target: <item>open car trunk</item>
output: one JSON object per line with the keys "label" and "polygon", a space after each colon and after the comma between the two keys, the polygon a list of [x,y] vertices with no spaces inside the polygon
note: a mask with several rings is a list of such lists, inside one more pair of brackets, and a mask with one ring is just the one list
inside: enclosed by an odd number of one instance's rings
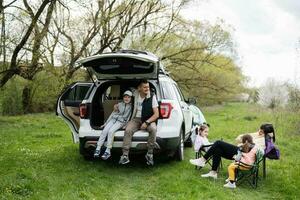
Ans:
{"label": "open car trunk", "polygon": [[77,64],[81,65],[86,68],[90,69],[95,76],[96,76],[98,80],[109,80],[132,79],[158,79],[159,67],[159,62],[158,58],[150,55],[144,54],[122,53],[107,53],[93,56],[79,60]]}
{"label": "open car trunk", "polygon": [[[104,123],[108,118],[113,110],[113,106],[119,102],[122,101],[122,94],[127,90],[131,90],[132,92],[138,87],[139,81],[140,80],[128,80],[124,81],[120,80],[118,81],[108,81],[100,85],[97,90],[92,101],[91,109],[90,118],[91,127],[94,129],[99,130],[101,125],[105,124]],[[151,91],[152,92],[156,93],[154,86],[150,83],[150,87]],[[132,103],[134,100],[134,98],[132,98]]]}

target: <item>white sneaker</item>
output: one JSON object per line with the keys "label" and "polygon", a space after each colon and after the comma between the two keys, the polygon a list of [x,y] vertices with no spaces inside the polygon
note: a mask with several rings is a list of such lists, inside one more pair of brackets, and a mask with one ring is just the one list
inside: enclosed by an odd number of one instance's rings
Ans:
{"label": "white sneaker", "polygon": [[228,182],[224,185],[224,187],[233,189],[237,187],[236,186],[235,182],[231,183],[230,181]]}
{"label": "white sneaker", "polygon": [[229,182],[229,178],[228,177],[225,181],[225,183],[228,183]]}
{"label": "white sneaker", "polygon": [[190,159],[190,163],[197,166],[202,167],[206,166],[205,165],[205,161],[206,162],[204,158],[200,157],[202,158],[194,159]]}
{"label": "white sneaker", "polygon": [[215,179],[217,179],[217,173],[214,171],[210,171],[210,172],[206,174],[202,174],[201,177],[208,178],[206,177],[211,177]]}

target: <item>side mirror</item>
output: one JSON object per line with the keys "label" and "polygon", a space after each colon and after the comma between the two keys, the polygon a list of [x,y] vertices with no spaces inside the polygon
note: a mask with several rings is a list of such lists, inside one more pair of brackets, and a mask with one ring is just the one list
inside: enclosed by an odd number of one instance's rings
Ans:
{"label": "side mirror", "polygon": [[191,97],[189,98],[188,99],[188,103],[194,105],[196,105],[197,102],[195,97]]}

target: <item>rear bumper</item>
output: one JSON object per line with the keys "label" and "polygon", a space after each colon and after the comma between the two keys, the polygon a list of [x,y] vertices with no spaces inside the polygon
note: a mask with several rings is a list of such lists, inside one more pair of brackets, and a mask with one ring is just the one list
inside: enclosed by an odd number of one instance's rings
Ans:
{"label": "rear bumper", "polygon": [[[162,151],[175,150],[178,146],[180,143],[180,139],[179,137],[169,138],[163,138],[157,137],[156,139],[155,150],[158,151]],[[148,137],[137,137],[133,136],[131,146],[131,150],[138,150],[136,151],[143,150],[147,150],[147,143]],[[99,137],[95,136],[87,136],[89,137],[85,137],[79,138],[80,144],[83,147],[79,149],[81,149],[85,148],[85,149],[93,147],[96,147],[97,142]],[[120,149],[122,148],[123,144],[123,137],[119,136],[115,136],[114,139],[113,148]],[[106,141],[104,145],[105,147],[106,145]],[[84,152],[79,152],[82,153]]]}

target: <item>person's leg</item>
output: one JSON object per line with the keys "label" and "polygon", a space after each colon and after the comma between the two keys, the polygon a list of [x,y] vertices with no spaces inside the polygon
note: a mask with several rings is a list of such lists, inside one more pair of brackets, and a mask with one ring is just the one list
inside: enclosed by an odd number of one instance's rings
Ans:
{"label": "person's leg", "polygon": [[149,134],[147,143],[148,149],[148,151],[146,155],[145,156],[147,162],[145,162],[149,165],[154,165],[153,155],[153,151],[155,146],[156,139],[157,127],[155,122],[152,122],[147,128],[147,130]]}
{"label": "person's leg", "polygon": [[124,126],[124,123],[122,123],[118,121],[114,123],[110,128],[107,135],[107,140],[106,151],[104,151],[110,154],[110,149],[112,148],[114,136],[115,132],[120,129],[120,128]]}
{"label": "person's leg", "polygon": [[203,157],[204,157],[205,160],[212,156],[213,163],[212,164],[212,169],[213,171],[217,171],[218,168],[221,161],[221,157],[223,157],[227,159],[233,159],[233,156],[237,153],[238,147],[234,145],[230,144],[220,140],[217,140],[212,146]]}
{"label": "person's leg", "polygon": [[235,172],[237,167],[238,167],[235,163],[231,163],[228,167],[228,180],[225,181],[227,182],[224,186],[224,187],[233,189],[236,188],[235,179]]}
{"label": "person's leg", "polygon": [[230,144],[220,140],[217,140],[206,153],[203,157],[207,160],[207,159],[216,154],[222,154],[221,156],[227,159],[232,159],[233,156],[237,153],[238,147],[234,145]]}
{"label": "person's leg", "polygon": [[235,182],[235,171],[237,167],[237,165],[235,163],[231,163],[228,167],[228,178],[230,182],[231,180],[231,183]]}
{"label": "person's leg", "polygon": [[110,120],[106,125],[103,130],[98,140],[96,150],[100,150],[107,136],[110,129],[114,124],[114,120]]}
{"label": "person's leg", "polygon": [[147,128],[147,130],[149,133],[147,144],[148,148],[148,152],[149,154],[153,154],[153,152],[155,145],[156,139],[157,127],[155,122],[152,122]]}
{"label": "person's leg", "polygon": [[123,145],[122,152],[123,150],[123,155],[127,155],[128,157],[130,146],[131,146],[132,138],[133,134],[138,130],[140,129],[141,124],[141,120],[137,118],[132,119],[134,120],[129,121],[125,130],[124,135],[123,141]]}

